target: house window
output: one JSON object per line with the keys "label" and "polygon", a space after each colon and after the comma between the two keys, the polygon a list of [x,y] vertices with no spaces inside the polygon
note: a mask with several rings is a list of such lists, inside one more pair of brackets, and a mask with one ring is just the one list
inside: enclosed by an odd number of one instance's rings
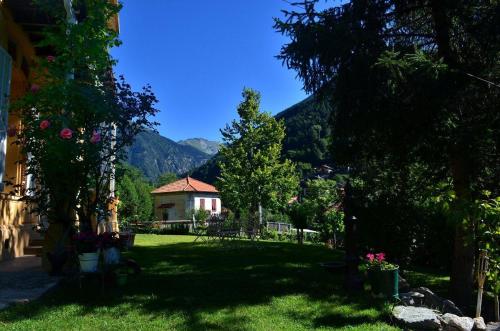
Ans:
{"label": "house window", "polygon": [[212,212],[216,212],[217,210],[217,201],[216,199],[212,199]]}
{"label": "house window", "polygon": [[205,199],[201,198],[203,199],[200,199],[200,210],[205,210]]}

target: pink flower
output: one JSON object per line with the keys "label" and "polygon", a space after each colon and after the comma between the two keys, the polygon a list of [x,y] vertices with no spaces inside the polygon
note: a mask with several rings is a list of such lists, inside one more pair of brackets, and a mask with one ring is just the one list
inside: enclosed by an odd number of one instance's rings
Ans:
{"label": "pink flower", "polygon": [[55,56],[49,55],[50,56],[46,56],[48,57],[46,58],[49,63],[54,62],[55,60]]}
{"label": "pink flower", "polygon": [[35,93],[39,91],[40,90],[40,86],[36,84],[32,84],[31,87],[31,92]]}
{"label": "pink flower", "polygon": [[379,254],[375,254],[375,256],[378,262],[381,262],[385,260],[385,253],[377,253]]}
{"label": "pink flower", "polygon": [[45,120],[41,121],[39,126],[41,130],[44,130],[50,127],[50,121],[48,120]]}
{"label": "pink flower", "polygon": [[366,258],[367,258],[369,262],[373,262],[375,258],[375,255],[370,253],[369,252],[366,256]]}
{"label": "pink flower", "polygon": [[94,130],[91,138],[90,141],[93,144],[95,144],[101,141],[101,137],[100,133]]}
{"label": "pink flower", "polygon": [[61,130],[59,136],[63,139],[71,139],[73,134],[73,132],[72,130],[68,128],[65,128]]}

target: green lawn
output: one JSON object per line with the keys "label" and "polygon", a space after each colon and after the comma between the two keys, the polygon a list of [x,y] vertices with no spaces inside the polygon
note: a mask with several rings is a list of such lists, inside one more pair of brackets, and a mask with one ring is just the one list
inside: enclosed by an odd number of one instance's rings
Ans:
{"label": "green lawn", "polygon": [[128,254],[143,266],[143,274],[130,279],[126,287],[100,290],[98,282],[87,282],[81,291],[75,283],[65,284],[39,301],[10,308],[0,313],[0,330],[217,330],[308,330],[312,329],[337,330],[398,330],[388,324],[388,305],[370,299],[368,293],[349,298],[342,289],[342,277],[324,271],[317,263],[341,258],[341,253],[328,250],[320,246],[306,245],[302,247],[292,243],[261,242],[253,243],[246,241],[227,245],[193,243],[193,237],[177,236],[137,235],[136,247]]}

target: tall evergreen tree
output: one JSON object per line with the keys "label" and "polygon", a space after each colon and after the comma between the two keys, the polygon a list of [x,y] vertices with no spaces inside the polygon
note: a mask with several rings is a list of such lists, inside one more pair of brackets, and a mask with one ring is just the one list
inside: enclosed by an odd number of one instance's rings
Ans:
{"label": "tall evergreen tree", "polygon": [[318,12],[315,8],[316,1],[304,0],[299,11],[286,12],[287,20],[276,20],[276,29],[290,38],[290,42],[283,47],[279,57],[291,68],[297,71],[307,91],[329,96],[335,110],[332,129],[333,143],[332,153],[336,162],[351,167],[357,176],[367,179],[391,173],[398,187],[407,187],[407,179],[416,177],[421,189],[416,196],[422,195],[423,184],[449,183],[452,216],[454,223],[454,248],[451,278],[452,295],[460,305],[469,304],[472,292],[474,264],[474,235],[477,221],[474,217],[472,204],[486,189],[500,195],[499,153],[500,137],[500,89],[498,85],[500,78],[500,2],[485,0],[472,1],[460,0],[414,0],[410,1],[390,0],[356,0]]}
{"label": "tall evergreen tree", "polygon": [[259,111],[260,103],[260,93],[246,88],[242,93],[244,100],[238,107],[239,122],[235,120],[221,131],[224,143],[220,150],[220,162],[221,174],[217,181],[224,203],[232,209],[250,211],[251,216],[255,215],[260,206],[271,209],[276,209],[284,206],[297,191],[298,187],[298,178],[295,167],[290,161],[281,157],[283,140],[285,136],[284,125],[282,121],[277,121],[270,114]]}

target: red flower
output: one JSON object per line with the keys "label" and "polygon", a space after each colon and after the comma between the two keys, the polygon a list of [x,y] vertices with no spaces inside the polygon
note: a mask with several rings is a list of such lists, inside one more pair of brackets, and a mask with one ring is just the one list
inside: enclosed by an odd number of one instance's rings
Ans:
{"label": "red flower", "polygon": [[36,84],[32,84],[31,87],[31,92],[35,93],[39,91],[40,90],[40,86]]}
{"label": "red flower", "polygon": [[41,121],[39,126],[41,130],[44,130],[50,127],[50,121],[48,120],[45,120]]}
{"label": "red flower", "polygon": [[63,139],[71,139],[73,134],[73,132],[72,130],[68,128],[65,128],[61,130],[59,136]]}
{"label": "red flower", "polygon": [[385,253],[377,253],[379,254],[375,254],[375,258],[376,258],[378,262],[381,262],[385,260]]}
{"label": "red flower", "polygon": [[48,56],[47,57],[47,61],[50,63],[55,61],[55,56],[50,55]]}
{"label": "red flower", "polygon": [[90,141],[93,144],[95,144],[101,141],[101,138],[100,133],[94,130],[91,138]]}
{"label": "red flower", "polygon": [[366,256],[366,258],[367,258],[369,262],[373,262],[375,258],[375,255],[370,253],[369,252]]}

